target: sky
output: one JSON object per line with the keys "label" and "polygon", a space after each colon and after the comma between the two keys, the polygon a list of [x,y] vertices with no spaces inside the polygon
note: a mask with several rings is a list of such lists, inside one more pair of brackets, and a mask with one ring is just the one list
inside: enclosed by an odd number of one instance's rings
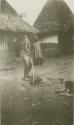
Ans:
{"label": "sky", "polygon": [[[47,0],[7,0],[12,6],[19,14],[24,13],[25,17],[24,19],[31,25],[33,25],[33,24],[37,18],[42,9],[45,4]],[[73,13],[74,13],[74,0],[64,0],[67,4]]]}

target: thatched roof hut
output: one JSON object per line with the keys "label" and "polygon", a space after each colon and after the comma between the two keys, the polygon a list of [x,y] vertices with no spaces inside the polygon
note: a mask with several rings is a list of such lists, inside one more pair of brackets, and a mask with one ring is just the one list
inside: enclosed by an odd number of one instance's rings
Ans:
{"label": "thatched roof hut", "polygon": [[57,34],[58,36],[58,44],[59,42],[58,47],[60,52],[61,51],[63,53],[70,53],[71,49],[73,53],[72,47],[72,43],[73,43],[71,40],[71,34],[73,27],[72,29],[73,25],[73,15],[70,9],[66,3],[65,4],[64,0],[48,0],[44,7],[43,8],[36,21],[35,22],[34,26],[38,29],[39,29],[40,33],[39,34],[40,37],[45,37],[46,35]]}
{"label": "thatched roof hut", "polygon": [[21,32],[32,33],[36,33],[39,31],[28,24],[28,23],[21,18],[18,14],[11,6],[6,0],[1,0],[1,5],[0,20],[0,30],[4,31],[2,30],[6,31]]}
{"label": "thatched roof hut", "polygon": [[63,23],[67,23],[67,25],[71,25],[70,24],[72,20],[72,13],[68,6],[67,5],[63,0],[48,0],[44,7],[43,8],[36,21],[34,25],[34,26],[40,30],[40,32],[45,32],[43,33],[47,32],[51,32],[49,33],[53,32],[57,32],[59,29],[59,25]]}
{"label": "thatched roof hut", "polygon": [[2,61],[2,64],[12,60],[13,58],[14,60],[15,54],[15,50],[14,39],[18,39],[21,42],[24,35],[24,34],[28,34],[30,36],[31,34],[32,38],[38,31],[38,30],[31,26],[18,15],[18,14],[9,3],[5,0],[0,0],[1,1],[0,12],[0,65]]}

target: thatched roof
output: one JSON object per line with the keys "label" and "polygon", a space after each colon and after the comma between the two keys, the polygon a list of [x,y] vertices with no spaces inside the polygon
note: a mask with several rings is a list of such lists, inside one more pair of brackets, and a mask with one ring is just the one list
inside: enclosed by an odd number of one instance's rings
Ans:
{"label": "thatched roof", "polygon": [[68,6],[67,5],[63,0],[48,0],[44,7],[43,8],[34,25],[34,26],[40,30],[40,32],[55,32],[59,30],[60,23],[61,24],[67,23],[65,24],[70,25],[72,22],[72,13]]}
{"label": "thatched roof", "polygon": [[0,15],[0,30],[4,31],[8,31],[21,32],[30,32],[35,33],[38,31],[36,29],[32,27],[26,22],[22,19],[20,19],[22,18],[18,16],[14,16],[10,14],[11,15],[7,15],[2,13]]}
{"label": "thatched roof", "polygon": [[1,6],[0,19],[0,30],[5,31],[21,32],[33,33],[37,33],[39,31],[37,30],[31,26],[19,16],[17,12],[12,8],[6,0],[2,0],[1,2]]}

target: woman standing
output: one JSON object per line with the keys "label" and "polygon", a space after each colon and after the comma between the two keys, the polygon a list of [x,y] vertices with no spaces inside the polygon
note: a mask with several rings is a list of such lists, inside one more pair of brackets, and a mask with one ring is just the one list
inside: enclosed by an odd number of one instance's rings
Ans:
{"label": "woman standing", "polygon": [[29,80],[29,73],[32,67],[32,60],[30,48],[30,42],[27,36],[28,35],[25,35],[23,43],[23,53],[24,67],[24,80]]}

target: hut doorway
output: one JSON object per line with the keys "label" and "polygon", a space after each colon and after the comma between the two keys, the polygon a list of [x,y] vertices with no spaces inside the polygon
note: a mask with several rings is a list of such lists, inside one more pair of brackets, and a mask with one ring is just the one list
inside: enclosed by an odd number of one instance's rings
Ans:
{"label": "hut doorway", "polygon": [[73,46],[72,41],[72,35],[70,34],[72,34],[70,29],[71,27],[68,28],[66,25],[67,24],[64,24],[60,26],[58,36],[58,49],[59,53],[64,54],[72,54],[73,53],[72,44]]}

